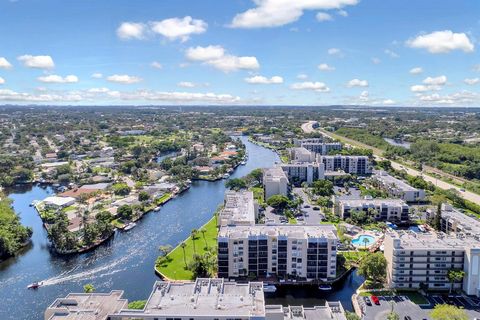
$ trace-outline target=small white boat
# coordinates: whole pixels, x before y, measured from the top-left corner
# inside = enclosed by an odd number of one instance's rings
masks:
[[[124,227],[124,231],[128,231],[134,228],[137,224],[133,222],[132,222],[128,224],[127,224],[125,228]]]
[[[154,210],[156,212],[160,211],[161,207],[159,206],[157,207],[155,207]]]
[[[266,293],[272,293],[276,292],[277,289],[275,285],[271,284],[264,284],[263,287],[263,291]]]
[[[320,285],[319,285],[318,289],[322,291],[328,291],[332,290],[332,287],[330,285],[326,284],[322,284]]]
[[[246,161],[243,161],[239,164],[243,165],[246,165]]]
[[[223,175],[223,179],[228,179],[230,176],[230,174],[226,173]]]
[[[27,286],[27,289],[34,289],[34,290],[39,288],[42,284],[42,282],[35,282]]]

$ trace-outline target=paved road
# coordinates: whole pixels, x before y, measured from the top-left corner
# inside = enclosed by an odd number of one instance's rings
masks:
[[[366,146],[374,151],[374,158],[377,160],[389,160],[393,168],[397,170],[405,170],[409,175],[416,176],[421,176],[423,179],[432,183],[438,187],[445,190],[454,189],[458,191],[460,196],[465,199],[471,201],[475,203],[480,204],[480,195],[474,193],[469,191],[461,191],[460,188],[452,184],[443,181],[431,176],[425,174],[420,171],[405,166],[397,162],[381,157],[378,152],[379,149],[374,148],[369,146]],[[310,121],[301,125],[301,129],[306,133],[311,133],[317,130],[313,128],[314,121]],[[318,128],[318,131],[325,135],[337,140],[337,138],[329,132]],[[353,144],[360,145],[364,145],[360,143],[351,139],[341,137],[342,139]]]

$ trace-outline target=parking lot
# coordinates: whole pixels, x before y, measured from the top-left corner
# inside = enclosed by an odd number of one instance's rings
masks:
[[[431,319],[429,315],[435,304],[449,303],[465,309],[470,319],[480,318],[480,306],[479,308],[480,299],[476,298],[467,298],[459,296],[451,297],[446,300],[438,295],[433,295],[426,297],[430,304],[429,306],[420,306],[414,303],[406,296],[377,296],[381,305],[377,305],[372,302],[370,297],[368,297],[371,305],[367,305],[365,302],[364,297],[360,296],[358,298],[360,307],[364,310],[364,320],[384,320],[393,307],[394,311],[399,315],[401,320],[403,320],[408,316],[413,320],[418,320]]]
[[[297,218],[298,224],[309,224],[307,225],[319,224],[325,218],[321,211],[319,207],[310,203],[308,197],[305,193],[302,188],[294,188],[293,191],[296,195],[302,198],[304,202],[301,211],[301,215]],[[319,210],[315,210],[316,207]]]

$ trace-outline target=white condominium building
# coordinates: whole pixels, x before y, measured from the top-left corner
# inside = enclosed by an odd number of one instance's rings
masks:
[[[407,183],[390,175],[384,171],[376,171],[374,176],[372,177],[379,187],[388,192],[390,196],[395,197],[402,199],[407,202],[416,202],[425,200],[425,191],[422,189],[418,189],[413,187]]]
[[[388,263],[387,272],[387,278],[389,285],[393,288],[426,288],[436,290],[447,290],[451,287],[448,275],[449,270],[455,269],[465,271],[463,281],[453,283],[453,289],[463,289],[467,295],[480,295],[480,243],[478,236],[472,237],[459,234],[455,235],[447,235],[443,233],[414,233],[410,231],[403,231],[398,233],[394,232],[387,234],[384,241],[384,253]]]
[[[265,201],[272,196],[277,194],[287,196],[289,189],[289,182],[287,177],[285,173],[281,167],[275,167],[269,168],[264,170],[263,180],[264,192]]]
[[[315,153],[312,152],[308,150],[303,147],[297,147],[295,148],[289,148],[288,150],[289,160],[293,162],[315,162],[316,160]]]
[[[325,171],[336,171],[341,170],[347,173],[361,175],[371,174],[372,170],[370,162],[367,156],[351,156],[337,155],[323,156],[317,155],[317,162],[325,164]]]
[[[219,212],[218,223],[219,226],[232,225],[255,225],[256,218],[258,217],[258,204],[254,200],[253,192],[249,191],[228,191],[225,193],[224,204],[224,208]]]
[[[443,203],[441,206],[441,231],[448,234],[453,233],[460,233],[465,235],[470,236],[480,235],[480,221],[475,217],[467,215],[461,212],[454,208],[449,204]],[[433,220],[437,213],[437,208],[430,208],[426,210],[426,220]]]
[[[342,144],[338,142],[324,142],[322,138],[310,138],[312,139],[307,139],[295,140],[294,143],[295,146],[304,148],[309,151],[315,154],[326,155],[333,150],[338,150],[338,151],[342,149]]]
[[[335,202],[334,207],[335,213],[343,219],[351,218],[351,211],[363,211],[368,212],[374,210],[375,216],[373,217],[377,220],[396,222],[405,221],[409,220],[409,207],[402,199],[340,199]]]
[[[128,309],[128,300],[122,299],[123,291],[113,291],[109,294],[93,293],[69,294],[66,298],[58,299],[46,309],[44,316],[44,320],[198,320],[282,320],[293,319],[316,320],[323,319],[346,320],[345,312],[340,302],[326,302],[324,306],[309,307],[295,306],[284,307],[277,305],[265,305],[263,282],[236,283],[232,282],[227,282],[222,279],[211,279],[199,278],[195,281],[179,282],[157,281],[143,309],[139,310]]]
[[[298,186],[305,182],[309,184],[313,183],[316,180],[320,180],[324,179],[325,175],[324,165],[321,163],[297,162],[286,164],[281,164],[280,166],[287,176],[290,183]]]
[[[274,275],[280,278],[297,277],[308,281],[321,279],[325,281],[336,277],[336,253],[337,241],[336,228],[332,225],[307,226],[303,225],[257,225],[255,226],[230,226],[220,228],[218,239],[218,277],[233,278],[251,276],[263,278]]]

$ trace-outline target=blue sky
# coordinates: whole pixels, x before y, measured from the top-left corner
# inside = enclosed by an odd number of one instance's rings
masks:
[[[50,0],[0,0],[0,103],[25,104],[231,104],[310,105],[347,104],[425,106],[480,106],[480,1],[476,0],[255,0],[164,0],[160,1],[92,0]]]

